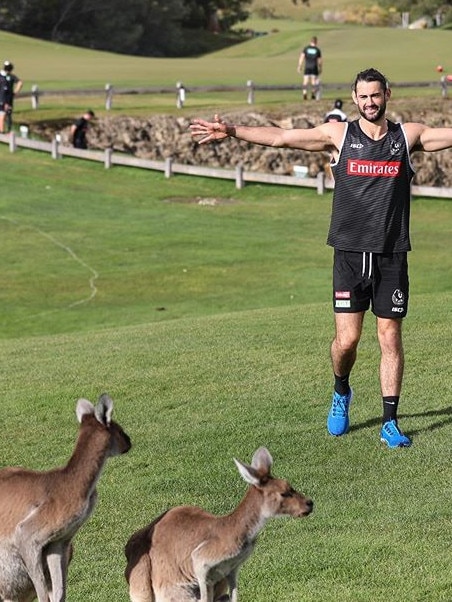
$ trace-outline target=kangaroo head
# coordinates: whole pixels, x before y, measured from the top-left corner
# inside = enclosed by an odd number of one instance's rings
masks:
[[[312,500],[295,490],[287,480],[273,477],[270,472],[273,462],[271,455],[265,447],[261,447],[254,454],[250,466],[234,458],[234,460],[239,471],[244,480],[254,487],[260,494],[262,513],[266,518],[285,516],[291,516],[296,517],[307,516],[313,510],[313,504]]]
[[[91,416],[95,418],[98,424],[102,425],[109,435],[110,439],[110,456],[119,455],[128,452],[131,447],[131,442],[129,437],[118,423],[112,420],[113,406],[113,400],[106,394],[102,394],[96,406],[95,406],[88,400],[83,398],[78,400],[76,408],[76,413],[78,421],[82,424],[84,417]]]

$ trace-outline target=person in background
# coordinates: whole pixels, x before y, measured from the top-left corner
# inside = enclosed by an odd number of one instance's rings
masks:
[[[299,74],[303,71],[302,94],[305,101],[308,97],[308,87],[311,86],[311,99],[320,99],[320,76],[322,69],[322,54],[320,49],[318,46],[318,39],[314,36],[311,40],[309,45],[302,50],[299,56],[297,70]]]
[[[13,72],[14,68],[13,64],[9,61],[5,61],[2,70],[0,70],[0,133],[6,133],[10,131],[12,126],[12,115],[15,95],[19,93],[23,86],[22,80]]]
[[[325,123],[333,121],[339,122],[343,122],[347,121],[347,117],[346,113],[342,110],[343,104],[342,99],[336,99],[333,107],[330,111],[326,113],[324,120]]]
[[[333,249],[333,271],[332,302],[335,320],[335,334],[330,348],[334,385],[331,404],[326,423],[329,434],[338,437],[349,431],[349,410],[353,395],[349,379],[356,360],[366,312],[371,309],[376,318],[376,329],[380,350],[379,374],[382,405],[380,440],[390,448],[409,447],[412,440],[399,429],[398,411],[404,368],[404,353],[402,341],[402,322],[407,314],[409,297],[408,253],[411,249],[410,230],[411,182],[414,173],[410,153],[417,151],[433,152],[452,148],[452,127],[431,127],[419,122],[395,123],[387,119],[387,104],[391,97],[391,90],[385,76],[373,67],[357,73],[352,89],[352,98],[360,117],[350,122],[327,122],[312,128],[285,129],[274,126],[248,126],[226,123],[217,114],[212,122],[194,118],[190,127],[192,136],[199,137],[199,143],[219,141],[229,137],[270,147],[329,152],[335,182],[330,227],[327,242]]]
[[[74,148],[87,149],[87,132],[89,128],[89,122],[96,116],[92,110],[87,110],[83,115],[72,124],[70,132],[71,136],[71,140]]]

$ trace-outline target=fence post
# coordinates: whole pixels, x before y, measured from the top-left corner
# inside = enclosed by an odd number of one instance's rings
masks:
[[[28,126],[23,124],[22,123],[19,127],[19,130],[21,138],[28,138],[29,130]]]
[[[247,97],[247,103],[250,104],[254,104],[254,85],[252,80],[248,80],[247,83],[248,94]]]
[[[105,169],[110,169],[112,166],[112,158],[113,152],[112,148],[106,148],[105,150],[104,165]]]
[[[235,176],[236,188],[241,190],[244,186],[244,181],[243,172],[244,174],[243,166],[244,165],[240,164],[236,166],[235,172]]]
[[[176,89],[177,87],[176,100],[176,107],[179,109],[183,107],[185,102],[186,96],[186,91],[184,86],[181,82],[177,82]]]
[[[447,80],[446,75],[442,75],[441,78],[440,83],[441,81],[441,94],[443,98],[447,97],[448,93],[447,86]]]
[[[60,155],[59,154],[59,145],[61,141],[61,137],[60,134],[56,134],[54,138],[52,139],[51,154],[52,159],[56,159],[55,160],[59,159]]]
[[[326,177],[325,172],[322,171],[317,174],[317,193],[320,194],[324,194],[325,190],[325,181]]]
[[[31,97],[32,109],[36,110],[37,109],[39,108],[39,89],[37,85],[33,85],[32,88],[31,93]]]
[[[170,178],[172,175],[172,165],[173,161],[172,157],[167,157],[165,160],[165,165],[164,174],[166,178]]]
[[[16,135],[14,131],[11,131],[9,135],[9,148],[11,153],[13,153],[16,151],[17,147],[16,139]]]
[[[113,90],[113,86],[109,83],[107,83],[105,87],[106,93],[106,100],[105,104],[106,110],[111,110],[112,106]]]

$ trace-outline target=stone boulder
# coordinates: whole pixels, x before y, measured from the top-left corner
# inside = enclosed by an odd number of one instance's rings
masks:
[[[294,165],[308,166],[309,177],[314,177],[321,171],[328,171],[329,155],[323,152],[308,152],[285,149],[276,149],[254,145],[231,138],[219,143],[200,145],[191,138],[189,127],[192,116],[183,115],[154,115],[146,119],[124,116],[100,117],[92,124],[89,134],[89,144],[92,149],[111,148],[115,151],[153,160],[162,161],[169,157],[176,163],[226,168],[232,168],[241,163],[246,171],[265,172],[289,175],[293,174]],[[285,128],[311,128],[323,122],[323,117],[330,105],[325,101],[302,105],[285,113],[263,112],[252,109],[242,111],[221,113],[226,122],[257,126],[273,125]],[[451,127],[452,103],[448,98],[411,101],[405,99],[400,102],[390,101],[388,119],[402,122],[417,121],[438,127]],[[416,170],[414,184],[439,187],[452,187],[452,153],[448,150],[434,153],[414,152],[412,156],[413,165]],[[61,132],[63,143],[69,144],[69,123]],[[51,138],[54,134],[47,128],[41,135]],[[197,114],[201,118],[212,119],[212,114]],[[350,118],[357,117],[350,113]]]

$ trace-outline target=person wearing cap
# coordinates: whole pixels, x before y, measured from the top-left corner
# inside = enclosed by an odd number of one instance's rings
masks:
[[[326,113],[324,120],[325,123],[333,121],[339,122],[343,122],[347,121],[347,117],[346,113],[342,110],[343,104],[342,99],[336,99],[334,103],[333,109]]]
[[[5,61],[2,70],[0,70],[0,133],[5,133],[5,130],[9,131],[11,129],[13,106],[15,95],[19,93],[22,88],[23,84],[22,80],[13,72],[15,66],[9,61]]]
[[[86,134],[89,128],[89,122],[96,116],[92,110],[87,110],[83,115],[72,124],[70,132],[72,143],[74,148],[87,149],[87,141]]]

